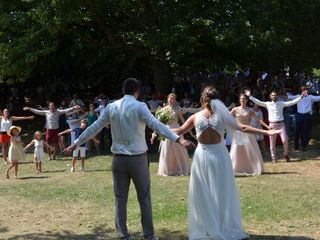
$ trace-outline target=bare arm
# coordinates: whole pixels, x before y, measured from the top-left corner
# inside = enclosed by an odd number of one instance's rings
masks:
[[[177,113],[180,120],[182,124],[182,125],[186,122],[182,114],[182,112],[179,112]],[[191,136],[195,139],[196,139],[196,138],[192,131],[191,130],[192,128],[188,131]]]
[[[179,135],[184,134],[192,130],[194,126],[195,116],[196,115],[191,115],[193,116],[190,116],[184,124],[180,127],[176,129],[173,129],[173,131],[177,133]]]
[[[56,110],[60,113],[58,114],[62,114],[70,112],[76,110],[80,109],[82,108],[78,105],[76,105],[74,106],[66,109],[58,110]]]
[[[12,116],[12,121],[27,120],[33,120],[34,118],[34,116],[24,116],[26,117],[22,116]]]
[[[182,107],[182,112],[185,113],[195,113],[200,111],[202,109],[200,108],[196,108],[190,107],[188,108]]]
[[[265,129],[270,129],[270,128],[263,120],[259,120],[259,121],[263,127],[267,128]]]
[[[54,148],[48,144],[44,141],[42,141],[43,143],[46,147],[52,149],[50,148]]]
[[[247,96],[252,101],[256,104],[258,105],[266,108],[267,106],[266,102],[263,102],[257,99],[252,96],[251,95],[251,91],[247,89],[244,91]]]
[[[264,128],[269,129],[269,127],[263,120],[259,119],[257,115],[256,115],[254,111],[253,112],[252,116],[255,120],[255,121],[260,123]]]
[[[46,115],[47,110],[39,110],[32,108],[28,107],[24,107],[23,110],[26,111],[30,111],[36,114],[44,116]]]
[[[235,114],[236,108],[234,108],[229,112],[234,116],[235,116]]]
[[[35,141],[36,140],[32,140],[29,144],[25,146],[24,150],[26,150],[33,145],[34,145]]]
[[[73,111],[65,113],[67,116],[77,113],[82,110],[80,109],[80,108]]]
[[[91,140],[93,140],[95,143],[100,144],[100,142],[96,137],[92,137]]]
[[[157,136],[156,132],[154,131],[153,131],[150,141],[151,144],[153,144],[155,139]]]
[[[241,129],[241,131],[245,132],[246,133],[259,134],[270,135],[279,134],[280,132],[280,130],[274,130],[276,129],[269,130],[265,130],[252,127],[251,126],[238,123]]]
[[[223,116],[223,120],[226,127],[227,126],[232,130],[237,130],[248,133],[257,134],[257,133],[267,135],[273,135],[281,132],[279,131],[281,130],[265,130],[252,127],[251,126],[242,124],[236,121],[234,117],[230,114],[226,114]]]
[[[73,132],[72,131],[72,129],[68,129],[64,131],[63,131],[58,134],[58,136],[61,136],[65,134]]]

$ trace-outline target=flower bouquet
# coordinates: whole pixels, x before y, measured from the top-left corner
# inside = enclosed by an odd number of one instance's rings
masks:
[[[155,112],[155,116],[158,120],[164,124],[166,124],[171,121],[175,119],[174,112],[171,107],[158,107]],[[160,135],[158,138],[161,142],[162,141],[165,139],[164,137]]]

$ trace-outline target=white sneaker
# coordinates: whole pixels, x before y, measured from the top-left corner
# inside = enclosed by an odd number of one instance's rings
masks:
[[[71,167],[70,171],[72,172],[76,172],[75,171],[74,167]]]
[[[84,168],[82,168],[81,167],[80,172],[86,172]]]

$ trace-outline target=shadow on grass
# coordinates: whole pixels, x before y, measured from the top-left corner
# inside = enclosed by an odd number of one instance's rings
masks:
[[[49,176],[29,176],[25,177],[20,177],[17,179],[21,180],[36,179],[43,179],[52,178]]]
[[[78,234],[71,231],[66,231],[56,232],[48,231],[44,233],[32,233],[17,235],[13,237],[7,238],[9,240],[28,239],[33,240],[44,240],[49,239],[70,240],[75,239],[79,240],[100,239],[116,239],[116,236],[113,229],[108,229],[102,226],[96,228],[90,233],[86,233]]]
[[[250,235],[250,240],[316,240],[313,238],[306,237],[300,236],[286,236],[270,235]]]
[[[109,172],[113,170],[110,169],[89,169],[87,170],[86,168],[86,172]]]
[[[27,161],[23,162],[19,162],[19,164],[31,164],[35,162],[32,161]]]
[[[106,226],[102,225],[93,229],[92,232],[86,233],[76,233],[71,231],[65,230],[59,232],[47,231],[43,233],[30,233],[18,235],[16,235],[12,237],[7,238],[7,240],[18,240],[22,239],[37,240],[54,240],[52,239],[61,240],[111,240],[118,239],[114,229],[108,228]],[[138,240],[142,239],[142,235],[139,233],[132,233],[131,235],[131,239],[134,240]]]
[[[315,158],[315,156],[311,156],[313,157],[308,157],[293,159],[292,161],[293,163],[296,162],[311,161],[309,160],[314,161],[320,161],[320,159],[319,158]]]
[[[66,157],[60,158],[54,160],[50,160],[50,161],[59,162],[65,162],[72,161],[72,157],[68,157],[70,156]]]
[[[1,227],[0,229],[0,233],[8,232],[9,231],[8,228],[4,227]]]
[[[11,240],[26,239],[35,240],[44,240],[48,239],[70,240],[89,240],[93,239],[98,240],[108,240],[117,239],[117,235],[114,229],[108,228],[104,226],[99,226],[94,229],[89,233],[75,233],[71,231],[67,231],[55,232],[48,231],[44,233],[31,233],[18,235],[6,239]],[[267,235],[250,235],[250,240],[314,240],[316,239],[300,236],[289,236]],[[173,231],[166,229],[161,229],[157,236],[162,240],[188,240],[187,233],[178,231]],[[136,233],[131,233],[131,240],[138,240],[142,239],[142,233]],[[0,228],[0,232],[5,232],[8,230],[4,228]]]
[[[50,170],[42,171],[42,173],[58,173],[65,172],[68,170],[64,169],[59,169],[61,170]]]
[[[263,175],[276,175],[291,174],[301,174],[297,172],[263,172]]]

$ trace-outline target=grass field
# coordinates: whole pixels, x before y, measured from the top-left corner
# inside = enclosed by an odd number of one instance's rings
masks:
[[[116,237],[114,226],[114,204],[113,187],[110,156],[102,156],[90,158],[86,161],[87,173],[80,173],[77,165],[77,172],[71,173],[69,169],[70,157],[64,157],[55,161],[44,161],[42,174],[36,174],[32,160],[32,154],[27,154],[27,161],[19,164],[19,179],[5,179],[4,172],[6,165],[0,165],[0,192],[0,239],[112,239]],[[320,239],[320,157],[319,144],[315,143],[307,152],[292,152],[293,163],[280,162],[276,164],[265,162],[266,173],[257,177],[237,177],[237,185],[240,193],[244,227],[247,232],[251,235],[251,239],[282,239]],[[188,186],[189,177],[160,177],[156,175],[157,165],[157,154],[150,154],[151,161],[152,193],[155,233],[161,239],[187,239],[187,208]],[[141,239],[140,211],[132,184],[128,206],[128,227],[134,239]]]

